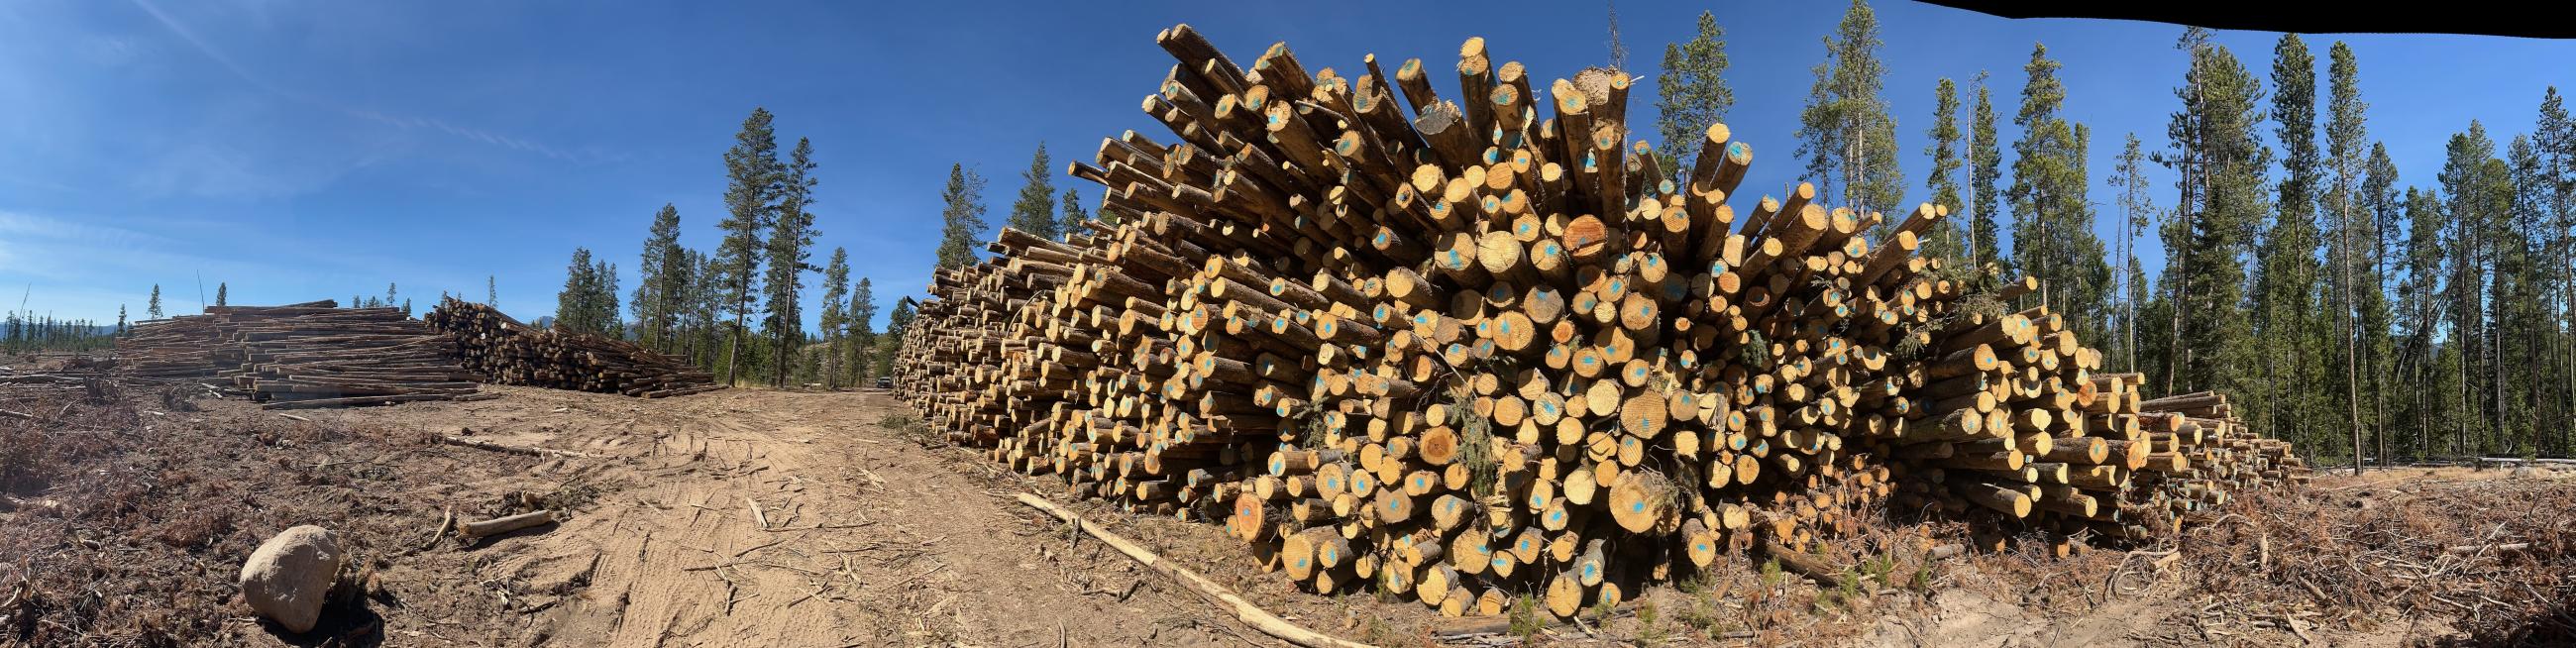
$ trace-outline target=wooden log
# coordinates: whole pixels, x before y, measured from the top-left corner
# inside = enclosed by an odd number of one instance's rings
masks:
[[[557,521],[552,512],[546,509],[533,512],[476,522],[459,523],[456,527],[458,537],[469,541],[553,523]]]
[[[1054,515],[1153,570],[1164,575],[1197,594],[1229,609],[1238,620],[1276,638],[1310,648],[1367,648],[1365,644],[1344,641],[1299,627],[1253,605],[1221,586],[1184,567],[1168,564],[1155,554],[1120,536],[1092,525],[1079,516],[1034,495],[1020,494],[1017,499],[1026,505]]]

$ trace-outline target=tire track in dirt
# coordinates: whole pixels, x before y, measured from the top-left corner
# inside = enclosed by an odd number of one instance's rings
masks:
[[[662,401],[513,388],[506,398],[447,421],[514,444],[583,450],[619,457],[599,478],[624,484],[578,509],[552,531],[496,540],[484,548],[474,576],[497,596],[516,597],[532,610],[521,637],[549,645],[997,646],[1272,645],[1210,612],[1205,604],[1093,541],[1069,542],[1064,527],[1009,500],[1017,480],[924,448],[880,422],[901,407],[881,393],[792,393],[732,390]]]

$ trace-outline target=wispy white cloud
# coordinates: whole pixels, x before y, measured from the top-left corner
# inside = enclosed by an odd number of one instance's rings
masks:
[[[446,133],[458,137],[500,147],[542,155],[554,159],[573,162],[587,162],[591,156],[581,156],[545,144],[475,128],[455,125],[436,119],[398,117],[364,109],[349,109],[347,114],[408,130],[427,129]]]
[[[131,189],[150,195],[182,195],[226,199],[262,199],[292,197],[319,189],[363,165],[336,161],[292,160],[269,155],[260,155],[221,143],[191,142],[162,153],[133,169],[127,181]]]
[[[482,128],[452,124],[440,119],[390,115],[379,111],[350,107],[329,98],[295,91],[275,82],[247,67],[148,0],[130,0],[137,6],[200,53],[246,83],[272,95],[324,108],[358,118],[394,126],[405,130],[428,129],[465,140],[575,163],[622,160],[621,156],[604,155],[592,150],[573,151],[523,138],[498,133]]]
[[[134,4],[201,53],[225,68],[237,77],[259,88],[274,94],[302,99],[300,95],[288,91],[246,68],[220,49],[215,47],[200,37],[186,25],[175,19],[148,0],[133,0]]]
[[[62,183],[46,179],[21,175],[0,170],[0,183],[64,193],[75,193],[78,189]]]
[[[136,60],[140,54],[140,49],[132,38],[110,35],[94,35],[83,40],[77,50],[92,64],[101,67],[121,67]]]
[[[64,218],[0,210],[0,275],[13,275],[55,280],[83,280],[103,275],[129,276],[153,269],[215,266],[226,270],[248,270],[251,264],[174,252],[189,248],[178,239],[128,228],[96,224],[102,219]]]

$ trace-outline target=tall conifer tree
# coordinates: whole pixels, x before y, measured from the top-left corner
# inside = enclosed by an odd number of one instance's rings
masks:
[[[842,368],[843,347],[847,341],[846,331],[848,314],[849,266],[845,248],[836,247],[824,269],[824,290],[820,311],[823,340],[825,344],[823,378],[826,390],[837,389]]]
[[[765,252],[764,232],[774,225],[777,198],[784,173],[779,161],[771,114],[763,108],[755,108],[738,133],[736,144],[723,155],[730,183],[724,197],[729,216],[718,224],[725,234],[714,256],[724,297],[721,308],[734,316],[724,364],[726,384],[734,384],[740,375],[741,339],[745,332],[744,324],[756,295],[753,291]]]
[[[1667,168],[1683,174],[1694,165],[1703,133],[1710,125],[1722,122],[1734,96],[1722,77],[1730,62],[1725,51],[1724,33],[1711,12],[1704,11],[1698,19],[1696,31],[1692,39],[1683,43],[1668,43],[1664,51],[1662,69],[1657,78],[1658,131]]]
[[[945,269],[963,268],[977,263],[979,258],[975,250],[988,226],[983,219],[986,209],[980,196],[984,183],[982,176],[953,163],[949,180],[941,192],[943,229],[942,241],[937,251],[937,267]]]
[[[1877,57],[1881,42],[1874,13],[1864,0],[1853,0],[1833,33],[1824,38],[1828,59],[1814,68],[1815,80],[1800,118],[1799,153],[1807,158],[1809,175],[1826,184],[1819,188],[1834,202],[1860,210],[1895,212],[1903,196],[1894,135],[1896,123],[1883,96],[1885,69]]]
[[[1062,238],[1069,240],[1073,236],[1086,231],[1083,224],[1090,218],[1081,205],[1077,190],[1068,187],[1063,193],[1060,211],[1061,224],[1059,233]]]
[[[1010,227],[1047,239],[1058,239],[1063,231],[1053,211],[1055,197],[1052,185],[1049,158],[1045,147],[1042,142],[1033,155],[1030,168],[1022,174],[1025,183],[1014,202],[1009,222]]]
[[[2001,195],[1998,188],[2001,178],[2001,151],[1997,138],[1997,118],[1992,106],[1990,90],[1986,83],[1987,73],[1980,71],[1975,80],[1976,92],[1971,111],[1971,123],[1967,148],[1969,169],[1968,206],[1969,258],[1978,265],[2001,262],[1999,216]]]
[[[807,209],[815,202],[814,190],[819,181],[813,176],[812,146],[807,138],[800,138],[781,172],[778,204],[766,250],[769,267],[763,283],[766,288],[767,307],[763,325],[772,340],[772,384],[785,387],[796,349],[804,340],[800,297],[803,273],[818,269],[808,262],[814,237],[818,234],[814,215]]]
[[[1932,141],[1926,145],[1925,155],[1931,159],[1931,169],[1925,179],[1925,189],[1931,191],[1931,203],[1950,209],[1952,214],[1964,216],[1967,208],[1962,204],[1957,172],[1964,164],[1960,145],[1963,137],[1957,121],[1960,106],[1955,81],[1945,77],[1938,80],[1935,89],[1935,109],[1932,126],[1925,133]],[[1945,219],[1922,243],[1921,251],[1928,256],[1944,259],[1947,263],[1958,264],[1964,261],[1965,238],[1956,218]]]

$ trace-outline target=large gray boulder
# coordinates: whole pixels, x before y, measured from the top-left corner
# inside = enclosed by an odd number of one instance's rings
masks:
[[[248,606],[291,632],[302,633],[311,630],[316,624],[332,584],[342,569],[346,556],[331,532],[320,527],[307,525],[291,528],[267,541],[250,556],[239,575],[239,585]]]

